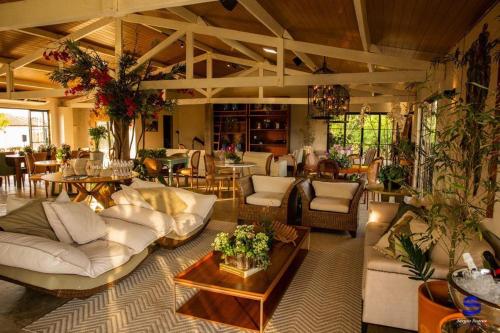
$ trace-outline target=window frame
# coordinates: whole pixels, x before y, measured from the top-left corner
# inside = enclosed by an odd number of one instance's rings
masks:
[[[20,108],[3,108],[1,109],[12,110],[28,111],[28,123],[24,125],[12,125],[10,124],[6,127],[28,127],[28,138],[27,142],[29,147],[33,148],[33,128],[47,128],[47,136],[48,140],[46,143],[38,142],[35,143],[39,144],[51,144],[51,133],[50,118],[50,114],[49,110],[36,110]],[[32,112],[38,112],[46,115],[47,119],[47,126],[37,126],[32,125]]]

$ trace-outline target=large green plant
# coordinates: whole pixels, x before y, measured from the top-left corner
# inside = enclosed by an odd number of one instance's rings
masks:
[[[97,152],[99,152],[99,148],[100,142],[102,139],[106,138],[108,132],[105,126],[97,126],[97,127],[91,128],[88,129],[89,136],[91,137],[94,142],[95,150]]]

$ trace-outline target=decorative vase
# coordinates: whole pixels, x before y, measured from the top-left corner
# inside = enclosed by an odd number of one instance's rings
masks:
[[[236,254],[236,259],[235,263],[237,268],[243,270],[247,270],[251,268],[252,267],[252,263],[251,259],[247,256],[242,254],[238,254],[237,256]]]
[[[102,162],[104,157],[104,153],[99,151],[93,151],[95,152],[90,152],[90,160],[93,161],[98,161]]]
[[[79,176],[82,175],[86,175],[87,173],[86,169],[88,160],[87,158],[78,158],[76,159],[72,159],[70,162],[71,167],[74,169],[74,173]]]
[[[418,333],[431,333],[438,332],[441,320],[447,316],[459,312],[448,300],[448,283],[445,281],[428,281],[428,286],[433,296],[434,302],[430,299],[424,284],[421,284],[418,289]]]

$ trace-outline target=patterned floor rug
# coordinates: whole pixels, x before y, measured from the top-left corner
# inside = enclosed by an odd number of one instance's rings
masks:
[[[242,332],[233,327],[173,314],[173,276],[196,261],[210,250],[210,245],[218,230],[230,229],[235,224],[213,221],[202,235],[190,243],[175,250],[157,250],[132,274],[116,286],[84,300],[73,299],[25,328],[24,332],[100,332],[104,333],[119,332],[176,332],[181,333],[194,332]],[[345,234],[323,233],[312,233],[310,251],[299,269],[264,332],[305,332],[352,333],[361,331],[361,285],[362,263],[362,238],[352,239]],[[177,288],[179,305],[193,295],[194,291],[186,288]]]

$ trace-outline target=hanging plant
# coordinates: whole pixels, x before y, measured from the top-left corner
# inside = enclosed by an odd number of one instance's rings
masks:
[[[184,72],[184,66],[174,66],[169,73],[158,72],[154,74],[149,62],[137,67],[137,57],[130,53],[124,53],[119,59],[116,71],[111,70],[109,64],[94,51],[87,51],[80,48],[79,43],[69,40],[62,43],[57,49],[44,51],[44,59],[64,62],[65,66],[57,69],[49,74],[51,80],[60,84],[66,89],[65,94],[70,95],[95,93],[95,103],[92,117],[96,119],[109,118],[111,134],[114,140],[114,158],[125,159],[130,159],[129,128],[138,117],[142,124],[140,139],[144,139],[145,123],[148,119],[157,119],[161,111],[172,111],[176,104],[176,99],[165,97],[162,90],[138,90],[142,81],[155,80],[168,80],[175,79],[176,74]]]

